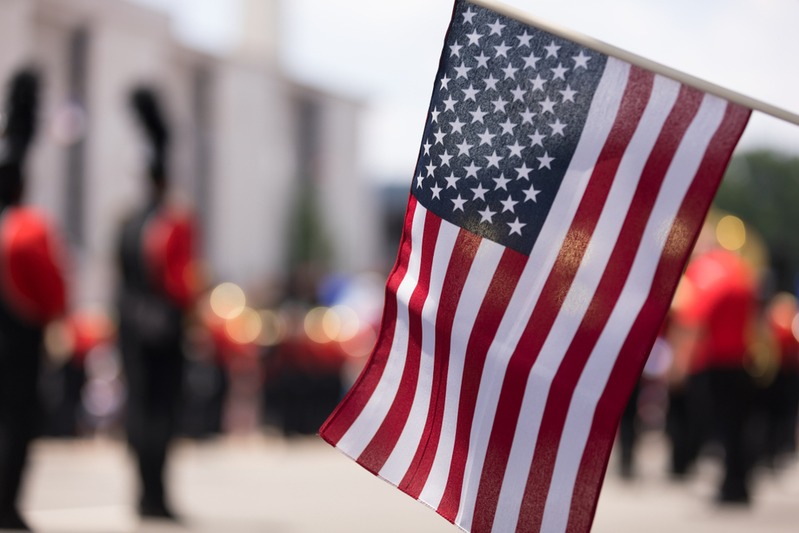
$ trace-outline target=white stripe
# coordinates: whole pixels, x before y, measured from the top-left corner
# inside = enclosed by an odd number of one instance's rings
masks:
[[[726,101],[706,94],[694,120],[687,130],[670,166],[648,223],[634,263],[623,290],[607,324],[594,349],[580,378],[571,403],[562,435],[543,518],[542,531],[553,532],[566,531],[574,485],[597,405],[606,385],[617,356],[631,328],[647,298],[669,233],[684,197],[700,165],[706,149],[722,120],[726,109]]]
[[[411,463],[421,440],[427,419],[432,388],[435,354],[435,335],[437,311],[440,301],[442,288],[451,256],[460,228],[443,220],[440,227],[432,264],[428,294],[422,310],[422,346],[419,373],[413,403],[406,423],[394,449],[378,474],[385,479],[397,485],[401,482]]]
[[[470,438],[470,443],[462,493],[456,525],[470,531],[474,505],[497,404],[509,358],[524,330],[550,271],[557,257],[602,149],[613,125],[629,73],[629,64],[609,58],[597,89],[578,145],[560,188],[519,282],[518,289],[512,297],[488,354],[478,394],[478,400]]]
[[[361,413],[338,443],[336,447],[349,456],[357,459],[375,435],[392,404],[397,392],[405,364],[409,333],[408,327],[409,315],[408,307],[410,298],[417,285],[421,266],[422,238],[427,211],[417,202],[412,223],[412,245],[407,272],[397,291],[397,315],[391,350],[385,367],[379,382]]]
[[[495,516],[493,531],[511,531],[515,530],[541,423],[546,406],[551,384],[592,300],[617,241],[645,165],[679,93],[680,85],[665,78],[657,77],[647,106],[621,160],[606,201],[578,271],[549,334],[531,370],[525,390],[520,413]]]
[[[435,458],[427,481],[418,499],[437,509],[446,487],[453,453],[465,357],[468,341],[481,305],[504,251],[504,247],[487,239],[482,239],[465,282],[453,321],[449,361],[446,385],[446,395],[441,432]]]

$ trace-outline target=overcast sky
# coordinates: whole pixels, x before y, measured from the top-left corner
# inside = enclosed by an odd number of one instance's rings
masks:
[[[452,0],[285,0],[281,17],[281,54],[284,70],[295,79],[364,101],[363,167],[369,176],[381,181],[409,181],[415,162],[437,65],[453,4]],[[507,4],[658,62],[795,113],[799,113],[799,40],[795,26],[799,18],[799,2],[792,0],[504,0]],[[190,45],[222,55],[235,47],[243,0],[134,0],[172,13],[176,37]],[[799,156],[799,127],[755,112],[738,148],[770,147]]]

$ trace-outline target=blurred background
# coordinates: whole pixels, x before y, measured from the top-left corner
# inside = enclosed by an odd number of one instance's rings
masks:
[[[129,106],[130,89],[145,84],[157,90],[171,131],[169,202],[190,209],[197,223],[196,306],[185,320],[184,365],[177,434],[182,447],[171,469],[178,510],[197,515],[215,498],[196,484],[236,483],[278,497],[259,484],[271,476],[314,476],[306,470],[312,464],[371,488],[367,477],[351,479],[333,456],[300,436],[313,435],[358,375],[374,343],[382,309],[383,287],[398,248],[408,189],[452,3],[448,0],[410,0],[398,3],[345,0],[0,0],[0,81],[8,80],[19,68],[34,65],[43,77],[38,133],[28,158],[24,203],[45,209],[61,230],[69,249],[68,318],[48,328],[41,390],[46,418],[34,451],[23,507],[42,531],[131,531],[141,526],[133,519],[135,484],[123,446],[127,387],[117,342],[118,230],[125,219],[147,200],[147,144]],[[744,263],[750,300],[745,321],[747,356],[739,364],[749,377],[752,419],[745,428],[748,467],[758,479],[788,479],[779,487],[755,489],[779,506],[799,493],[795,462],[796,406],[799,402],[799,321],[794,296],[799,288],[799,127],[754,112],[717,197],[704,253],[722,248]],[[799,18],[799,4],[787,0],[706,2],[613,0],[609,2],[508,0],[509,4],[659,62],[797,113],[796,70],[789,67],[799,51],[791,23]],[[750,527],[697,511],[696,494],[712,501],[725,452],[723,427],[696,434],[683,471],[675,471],[674,443],[708,419],[677,416],[714,402],[701,378],[714,365],[696,362],[696,333],[712,327],[683,301],[666,326],[627,415],[609,478],[650,484],[653,510],[658,499],[686,510],[687,523],[700,512],[703,526]],[[635,494],[610,480],[611,514],[599,514],[598,528],[637,528],[623,502]],[[88,497],[114,486],[112,503],[78,502],[65,481],[84,476]],[[399,530],[452,528],[420,506],[433,522],[417,524],[404,509],[398,512]],[[314,531],[314,526],[280,522],[267,531]],[[799,523],[799,511],[769,525],[774,532]],[[262,477],[232,477],[244,460]],[[81,507],[111,510],[109,514],[69,515]],[[699,472],[677,491],[672,478]],[[763,505],[747,514],[762,523]],[[255,512],[248,528],[261,531]],[[274,469],[283,460],[295,469]],[[386,502],[405,498],[388,492]]]

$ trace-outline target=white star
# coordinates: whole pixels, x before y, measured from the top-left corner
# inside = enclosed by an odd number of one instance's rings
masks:
[[[473,200],[476,200],[478,198],[482,199],[485,203],[485,193],[489,191],[488,190],[483,188],[482,184],[478,184],[478,188],[471,189],[474,194],[474,196]]]
[[[488,25],[491,29],[490,35],[496,34],[501,36],[501,32],[505,25],[500,23],[498,19],[494,24],[488,24]]]
[[[527,92],[527,91],[521,88],[517,88],[510,91],[514,96],[514,100],[512,101],[523,101],[524,97]]]
[[[446,134],[442,131],[441,131],[434,133],[435,139],[436,137],[436,141],[435,145],[442,144],[443,144],[443,140]]]
[[[504,108],[511,102],[507,100],[504,100],[501,96],[497,96],[496,100],[491,101],[491,103],[494,107],[494,110],[497,111],[500,107]]]
[[[436,184],[431,188],[432,194],[433,192],[432,198],[436,199],[440,199],[439,193],[443,190]]]
[[[518,203],[518,201],[514,201],[510,195],[509,195],[507,199],[499,202],[503,205],[503,213],[507,211],[514,213],[515,211],[514,205]]]
[[[472,146],[472,145],[467,143],[465,139],[463,142],[454,146],[458,149],[458,153],[455,155],[460,155],[464,154],[468,155],[469,151]]]
[[[453,209],[453,212],[459,210],[464,211],[463,206],[466,202],[467,200],[462,198],[460,193],[456,199],[451,199],[452,201],[455,205]]]
[[[526,110],[520,113],[520,114],[523,119],[521,124],[523,124],[528,123],[533,124],[532,119],[538,114],[529,110]]]
[[[493,223],[492,219],[495,214],[495,212],[491,211],[489,207],[487,205],[486,208],[482,211],[478,211],[478,212],[481,216],[481,221],[479,222],[486,222]]]
[[[479,47],[479,39],[483,36],[480,34],[475,30],[472,33],[467,35],[467,38],[470,40],[469,45],[478,45]]]
[[[462,64],[459,66],[454,67],[457,73],[456,79],[460,78],[461,77],[468,79],[468,72],[472,69]]]
[[[502,69],[501,69],[507,78],[514,78],[514,77],[516,73],[519,69],[518,68],[514,68],[512,65],[508,65],[508,66]]]
[[[481,141],[480,145],[484,144],[488,144],[490,147],[492,143],[493,138],[497,135],[491,134],[488,130],[485,133],[479,134],[478,133],[478,137],[480,137]]]
[[[512,180],[510,180],[504,177],[504,173],[502,173],[499,178],[493,178],[493,179],[496,183],[496,189],[503,189],[507,191],[507,183]]]
[[[449,163],[453,156],[445,152],[439,156],[441,161],[440,166],[449,166]]]
[[[564,67],[560,62],[557,67],[552,69],[552,70],[554,74],[553,80],[557,79],[561,79],[565,80],[564,74],[570,69]]]
[[[470,111],[473,117],[473,122],[475,123],[482,122],[484,116],[488,113],[481,111],[478,107],[478,109],[474,111]]]
[[[584,54],[584,50],[581,50],[579,55],[572,58],[575,62],[575,70],[580,67],[587,69],[587,64],[591,57]]]
[[[442,89],[444,89],[448,90],[448,84],[451,80],[450,78],[445,75],[440,81],[440,85]]]
[[[530,55],[524,58],[525,62],[525,68],[531,68],[536,69],[538,61],[540,61],[541,58],[537,56],[533,53],[530,54]]]
[[[536,200],[537,195],[541,192],[540,190],[536,190],[532,184],[531,184],[530,188],[526,190],[523,189],[523,192],[525,192],[526,198],[525,197],[525,202],[530,201],[537,203],[537,198]]]
[[[531,141],[532,142],[531,147],[533,147],[537,145],[543,147],[542,141],[545,137],[545,135],[539,133],[537,129],[536,129],[535,133],[529,136],[528,136]]]
[[[464,20],[464,24],[468,23],[472,23],[472,19],[475,15],[476,13],[471,10],[471,8],[470,8],[465,12],[463,14]]]
[[[503,123],[498,125],[503,129],[503,135],[510,133],[511,134],[513,133],[513,129],[515,125],[511,123],[509,119],[505,119],[507,120]]]
[[[556,46],[553,40],[550,45],[544,48],[547,50],[547,58],[550,57],[557,57],[557,55],[558,51],[561,47],[557,45]]]
[[[561,123],[559,119],[556,119],[555,123],[554,123],[550,125],[552,129],[553,130],[552,135],[562,135],[563,137],[563,129],[568,125],[566,124]]]
[[[535,158],[540,162],[540,169],[546,168],[551,169],[550,163],[555,159],[549,156],[548,157],[548,152],[545,152],[544,156]]]
[[[452,129],[451,133],[462,133],[462,127],[466,124],[462,122],[457,117],[455,121],[451,123]]]
[[[431,111],[431,124],[434,123],[438,121],[438,118],[441,112],[434,109],[434,110]]]
[[[497,57],[501,56],[507,58],[507,52],[511,47],[506,45],[504,41],[499,45],[495,47]]]
[[[447,188],[456,188],[457,190],[457,183],[461,178],[455,176],[453,171],[451,172],[449,177],[445,178],[447,182],[448,183]]]
[[[537,74],[535,78],[530,80],[529,80],[532,85],[532,89],[533,91],[538,90],[543,90],[544,88],[545,83],[548,81],[542,78]]]
[[[429,151],[432,146],[428,141],[423,145],[424,149],[424,153],[425,155],[429,155]]]
[[[557,103],[551,100],[550,99],[548,95],[544,101],[539,102],[542,107],[542,111],[540,112],[544,113],[548,112],[550,113],[554,113],[553,107]]]
[[[526,223],[522,223],[520,222],[518,217],[517,217],[515,222],[508,223],[511,229],[509,235],[511,235],[515,233],[517,233],[521,236],[522,235],[521,230],[523,227],[527,225]]]
[[[534,169],[530,169],[526,167],[526,163],[523,163],[521,167],[517,169],[516,169],[518,174],[517,179],[521,178],[530,180],[529,179],[529,173]]]
[[[522,157],[521,152],[525,147],[521,145],[520,145],[517,140],[513,145],[508,145],[507,147],[510,151],[509,157],[517,156],[521,158]]]
[[[491,89],[496,90],[496,85],[499,80],[495,79],[491,73],[489,77],[484,80],[486,84],[486,90]]]
[[[492,155],[488,156],[484,156],[488,161],[488,166],[485,168],[490,168],[493,166],[499,168],[499,164],[503,157],[496,154],[496,150]]]
[[[558,91],[562,94],[563,99],[563,103],[569,101],[574,102],[574,97],[577,93],[577,91],[571,89],[570,86],[567,86],[567,89]]]
[[[460,53],[462,48],[463,48],[463,45],[455,44],[454,45],[450,45],[451,56],[460,57]]]
[[[479,90],[472,88],[474,87],[470,84],[469,88],[465,89],[463,89],[463,91],[465,95],[465,101],[471,100],[475,101],[475,97],[479,92]]]
[[[491,58],[487,56],[481,51],[480,56],[476,56],[474,59],[478,62],[477,68],[484,67],[488,68],[487,67],[487,61]]]
[[[466,178],[473,177],[477,178],[476,174],[478,170],[481,170],[481,168],[476,166],[473,161],[472,161],[469,167],[464,168],[467,172]]]
[[[457,101],[455,100],[450,96],[447,99],[442,102],[445,106],[445,111],[450,110],[454,111],[454,106]]]
[[[417,175],[416,179],[417,183],[417,188],[422,187],[423,178],[421,172]]]
[[[526,30],[525,30],[524,34],[519,36],[517,36],[520,42],[518,46],[525,46],[529,47],[530,45],[530,41],[533,37],[531,34],[530,36]]]
[[[432,163],[428,165],[426,167],[428,177],[433,177],[433,174],[436,168]]]

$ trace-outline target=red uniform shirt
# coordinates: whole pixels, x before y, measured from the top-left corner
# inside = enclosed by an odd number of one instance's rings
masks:
[[[64,313],[66,303],[63,270],[65,251],[60,238],[42,213],[32,208],[11,206],[4,211],[0,223],[0,283],[5,302],[22,319],[32,324],[43,325]]]

